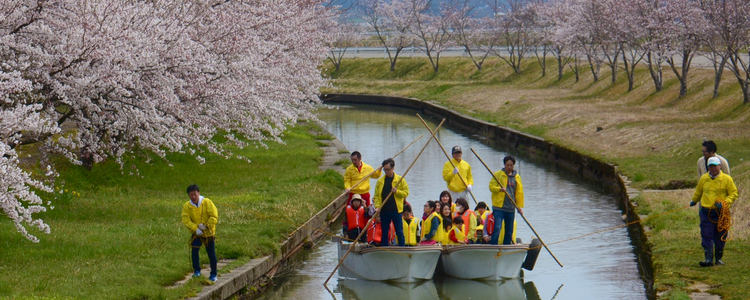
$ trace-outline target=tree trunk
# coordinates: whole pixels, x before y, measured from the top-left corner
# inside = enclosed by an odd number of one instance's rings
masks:
[[[719,94],[719,89],[722,76],[725,66],[727,61],[725,56],[722,56],[718,66],[716,64],[715,58],[713,62],[715,73],[715,81],[714,85],[713,98],[717,98]]]
[[[557,57],[558,65],[558,81],[561,81],[563,77],[563,72],[564,66],[562,62],[562,54],[560,53],[559,52]]]
[[[653,61],[653,52],[649,51],[647,55],[647,60],[650,74],[655,85],[655,88],[657,92],[661,91],[663,88],[663,82],[662,69],[660,63],[658,62],[655,64]]]
[[[598,82],[599,78],[598,69],[596,68],[595,67],[590,54],[587,54],[587,59],[591,69],[594,82]]]

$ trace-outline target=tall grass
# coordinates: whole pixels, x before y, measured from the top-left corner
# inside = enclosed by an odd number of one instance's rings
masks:
[[[284,136],[285,145],[270,143],[267,148],[251,147],[234,152],[249,158],[252,162],[207,155],[205,164],[201,164],[191,155],[169,155],[169,162],[158,160],[149,165],[133,159],[123,171],[116,163],[107,162],[96,166],[90,171],[69,164],[62,168],[59,182],[65,184],[59,201],[54,202],[55,209],[40,216],[53,228],[50,235],[40,235],[41,243],[32,244],[19,235],[7,219],[0,219],[0,266],[3,275],[0,281],[0,297],[29,298],[115,299],[178,299],[194,294],[201,286],[197,279],[175,289],[166,288],[192,271],[188,244],[189,234],[180,221],[181,206],[187,200],[186,187],[194,182],[201,187],[201,194],[215,202],[219,212],[219,223],[217,227],[217,253],[220,259],[234,259],[244,261],[278,251],[278,246],[288,233],[327,204],[341,189],[341,176],[334,171],[320,172],[318,166],[322,152],[305,126],[290,129]],[[128,175],[137,168],[139,175]]]

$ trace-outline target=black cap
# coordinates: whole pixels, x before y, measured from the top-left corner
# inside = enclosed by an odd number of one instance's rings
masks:
[[[452,153],[458,153],[456,152],[462,153],[462,150],[460,146],[457,145],[452,148]]]

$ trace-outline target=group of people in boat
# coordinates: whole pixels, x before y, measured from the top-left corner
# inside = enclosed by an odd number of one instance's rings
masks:
[[[494,173],[494,177],[488,184],[492,200],[490,208],[485,202],[478,202],[472,211],[466,198],[472,194],[473,178],[470,164],[462,159],[462,148],[456,145],[452,149],[452,159],[445,163],[442,174],[448,189],[441,192],[438,200],[430,200],[425,203],[422,218],[416,218],[413,209],[406,199],[410,195],[407,181],[394,172],[395,160],[388,158],[382,162],[382,170],[377,170],[362,161],[361,152],[353,151],[350,156],[352,163],[346,170],[344,177],[344,185],[349,195],[343,229],[345,235],[351,242],[359,238],[360,242],[378,246],[396,245],[401,246],[416,246],[422,244],[430,245],[439,243],[443,245],[470,244],[510,244],[515,242],[515,210],[523,215],[524,198],[521,177],[515,169],[516,158],[509,155],[504,157],[503,162],[504,168]],[[371,198],[369,179],[377,179],[373,196]]]

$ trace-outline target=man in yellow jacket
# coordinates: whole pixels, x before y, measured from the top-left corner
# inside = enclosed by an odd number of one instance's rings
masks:
[[[498,183],[494,178],[490,179],[489,188],[492,194],[492,205],[494,221],[494,227],[490,241],[491,244],[498,244],[499,237],[501,228],[504,226],[505,230],[503,244],[511,244],[514,229],[515,213],[516,206],[519,214],[523,215],[524,197],[523,187],[520,176],[514,168],[516,160],[513,156],[508,155],[503,158],[504,168],[494,174],[500,182]],[[512,202],[515,202],[515,207]]]
[[[381,169],[375,172],[372,167],[362,161],[362,157],[359,151],[352,152],[350,157],[353,165],[348,166],[344,175],[344,183],[347,194],[349,192],[347,205],[349,205],[353,195],[357,194],[361,195],[365,207],[369,207],[371,204],[369,177],[370,178],[377,179],[382,175]],[[363,181],[354,187],[354,185],[361,180]],[[368,179],[363,179],[368,176],[369,175]]]
[[[724,265],[722,259],[725,242],[720,238],[727,233],[726,229],[719,231],[718,222],[722,214],[722,209],[724,205],[729,206],[737,199],[738,195],[737,187],[730,176],[722,172],[722,168],[720,159],[716,157],[709,157],[707,163],[708,169],[708,173],[702,175],[697,186],[690,205],[693,206],[700,203],[699,215],[700,219],[700,226],[702,242],[701,244],[704,249],[705,260],[699,263],[702,267],[717,265]]]
[[[391,158],[387,158],[382,164],[385,175],[376,182],[375,195],[373,201],[380,212],[382,236],[388,236],[391,222],[395,230],[399,246],[405,246],[405,238],[403,230],[403,220],[402,215],[405,199],[409,194],[408,183],[400,176],[394,173],[395,161]],[[388,246],[388,239],[382,239],[381,246]],[[389,194],[392,195],[386,200]]]
[[[210,261],[211,272],[209,280],[213,282],[217,281],[217,259],[215,251],[215,232],[218,221],[218,213],[217,209],[211,200],[200,195],[199,187],[194,184],[187,187],[187,192],[190,199],[183,206],[181,218],[182,222],[191,233],[192,263],[194,271],[193,277],[201,277],[201,267],[199,257],[199,250],[204,244]]]
[[[473,176],[471,170],[471,166],[464,160],[462,160],[462,150],[460,146],[454,146],[452,149],[452,154],[453,158],[449,161],[445,163],[442,173],[444,180],[446,181],[448,190],[454,200],[460,198],[469,199],[469,192],[471,192],[473,183]]]

